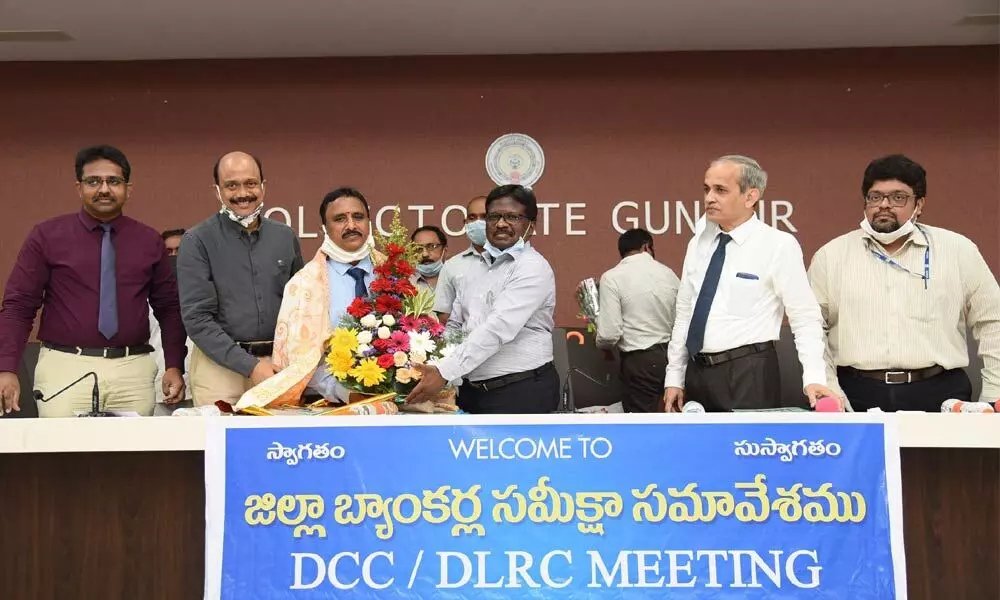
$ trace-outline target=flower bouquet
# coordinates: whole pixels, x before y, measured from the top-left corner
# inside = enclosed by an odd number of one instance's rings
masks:
[[[399,218],[397,208],[388,238],[376,237],[376,245],[386,257],[374,267],[375,278],[369,286],[369,295],[354,300],[329,339],[325,365],[338,382],[350,390],[365,395],[395,394],[396,401],[401,404],[420,379],[420,373],[413,365],[432,364],[450,353],[455,343],[445,337],[445,328],[433,313],[433,293],[425,290],[418,292],[410,280],[414,272],[418,254]],[[450,398],[454,398],[454,390],[449,390]]]
[[[582,319],[587,325],[587,331],[593,333],[596,328],[596,323],[599,313],[599,296],[597,284],[593,278],[589,278],[582,281],[577,287],[576,296],[580,311],[577,316]]]

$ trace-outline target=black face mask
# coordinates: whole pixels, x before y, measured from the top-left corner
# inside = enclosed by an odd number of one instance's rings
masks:
[[[174,273],[176,279],[177,271],[177,256],[169,256],[168,259],[173,273]]]

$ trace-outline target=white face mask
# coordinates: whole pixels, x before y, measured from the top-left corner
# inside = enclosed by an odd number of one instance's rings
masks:
[[[262,201],[251,214],[244,217],[239,216],[222,201],[221,195],[221,191],[217,185],[216,186],[217,196],[222,206],[219,212],[227,215],[229,219],[238,223],[245,228],[249,228],[258,219],[262,212],[263,208],[263,203]]]
[[[860,224],[861,229],[875,240],[884,245],[889,245],[911,234],[916,228],[915,221],[919,213],[915,211],[911,218],[894,231],[885,233],[874,230],[866,215],[862,220]]]
[[[526,245],[525,240],[529,235],[531,228],[529,227],[521,237],[517,241],[514,245],[504,250],[502,250],[494,246],[488,241],[484,244],[484,248],[487,253],[494,258],[494,260],[509,252],[522,250]]]
[[[369,256],[375,245],[373,236],[370,233],[363,245],[355,251],[348,251],[335,244],[324,229],[324,240],[320,249],[326,256],[335,261],[348,264],[360,261]]]

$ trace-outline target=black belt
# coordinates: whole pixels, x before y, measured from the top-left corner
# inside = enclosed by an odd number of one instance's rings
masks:
[[[776,346],[773,340],[768,342],[749,344],[721,352],[713,353],[699,353],[690,358],[692,361],[700,365],[709,367],[714,366],[740,358],[772,349]]]
[[[252,356],[261,357],[271,356],[273,352],[273,342],[269,341],[261,341],[259,342],[237,342],[237,345]]]
[[[861,370],[850,367],[838,367],[838,372],[842,371],[849,375],[871,379],[883,382],[888,385],[894,385],[912,383],[932,378],[946,371],[943,367],[936,365],[929,367],[910,371],[897,369],[887,370]]]
[[[122,358],[133,355],[140,355],[152,353],[155,349],[149,344],[120,347],[89,348],[74,346],[65,346],[42,342],[41,346],[55,351],[89,357],[99,357],[115,359]]]
[[[543,374],[554,368],[553,363],[549,362],[542,366],[533,370],[525,371],[474,382],[465,379],[465,383],[476,389],[484,392],[501,388],[508,385],[533,378]]]
[[[621,356],[627,356],[635,354],[647,352],[656,350],[666,352],[668,348],[668,343],[657,343],[647,348],[638,350],[630,351],[620,351]]]

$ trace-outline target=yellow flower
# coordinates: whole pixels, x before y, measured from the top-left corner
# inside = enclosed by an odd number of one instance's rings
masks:
[[[379,366],[376,359],[372,358],[362,359],[358,365],[350,370],[348,373],[364,386],[373,386],[382,382],[385,378],[385,370]]]
[[[331,349],[345,349],[349,352],[355,351],[359,345],[357,334],[358,332],[352,329],[338,327],[333,333],[330,339],[329,344]]]
[[[341,347],[337,347],[330,351],[326,359],[327,364],[336,378],[341,380],[345,379],[354,365],[354,362],[351,351]]]

